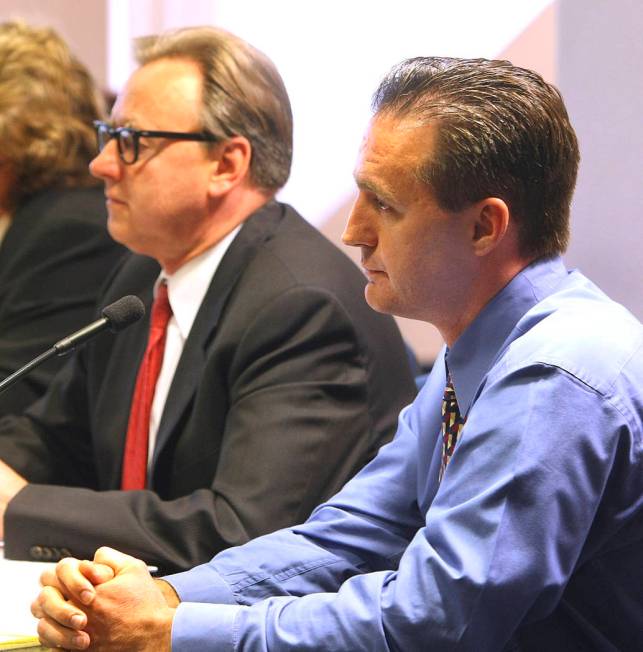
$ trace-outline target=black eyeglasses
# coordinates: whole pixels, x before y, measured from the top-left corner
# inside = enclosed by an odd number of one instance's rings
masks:
[[[128,127],[113,127],[103,121],[93,121],[96,132],[99,153],[112,138],[116,138],[119,155],[123,163],[130,165],[137,161],[139,153],[139,141],[141,137],[150,138],[162,138],[189,141],[215,142],[219,139],[213,135],[200,132],[179,132],[144,130],[139,130]]]

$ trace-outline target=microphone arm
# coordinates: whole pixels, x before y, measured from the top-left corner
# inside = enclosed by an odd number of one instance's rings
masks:
[[[102,318],[82,328],[70,335],[58,341],[50,350],[54,354],[60,356],[66,355],[72,351],[77,347],[109,327],[111,322],[105,317]]]
[[[53,357],[66,355],[88,340],[94,337],[109,327],[113,332],[117,332],[137,321],[143,316],[145,311],[144,306],[140,299],[132,295],[128,295],[111,304],[102,310],[101,318],[60,340],[49,349],[35,358],[6,378],[0,384],[0,395],[17,381],[36,367]]]
[[[21,378],[29,373],[33,369],[43,363],[50,358],[56,355],[56,351],[53,347],[35,358],[3,380],[0,384],[0,394],[5,391]]]

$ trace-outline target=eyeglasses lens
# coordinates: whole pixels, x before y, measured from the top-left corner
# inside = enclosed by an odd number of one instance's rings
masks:
[[[136,137],[134,132],[128,129],[121,129],[118,134],[119,142],[119,147],[120,153],[124,162],[129,164],[134,163],[137,157]]]
[[[111,138],[110,134],[109,129],[106,125],[96,125],[97,142],[99,151],[103,151],[102,150]]]

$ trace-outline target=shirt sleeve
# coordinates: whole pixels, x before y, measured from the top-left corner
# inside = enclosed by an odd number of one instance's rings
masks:
[[[357,650],[380,651],[421,649],[501,650],[521,622],[537,620],[553,610],[572,572],[584,553],[584,544],[605,492],[614,459],[634,445],[630,423],[614,404],[571,375],[556,368],[536,365],[490,379],[472,409],[443,481],[434,494],[437,457],[435,420],[422,418],[424,392],[401,421],[397,437],[359,476],[301,527],[269,536],[234,551],[210,562],[240,606],[186,605],[176,613],[173,650],[223,650],[256,651]],[[610,510],[618,509],[619,499],[625,505],[632,497],[612,496]],[[417,444],[417,433],[431,446]],[[430,461],[418,454],[433,450]],[[216,623],[216,638],[208,639]],[[564,411],[556,399],[565,400]]]
[[[404,418],[407,409],[401,415],[399,428],[394,442],[382,448],[378,457],[351,481],[329,502],[319,507],[305,524],[266,535],[237,548],[232,548],[219,554],[210,562],[183,573],[178,573],[164,578],[174,587],[182,602],[173,621],[173,650],[223,650],[233,640],[240,614],[252,606],[259,608],[268,597],[287,602],[311,594],[333,596],[347,578],[395,566],[423,519],[416,502],[417,454],[417,437]],[[221,605],[244,605],[222,610]],[[212,635],[214,622],[217,636]]]

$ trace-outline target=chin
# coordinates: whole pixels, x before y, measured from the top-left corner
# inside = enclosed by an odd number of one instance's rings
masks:
[[[110,236],[114,241],[125,246],[128,246],[127,237],[126,231],[118,227],[118,225],[115,225],[111,219],[108,222],[107,230]]]
[[[367,284],[365,291],[365,298],[368,305],[377,312],[385,314],[399,314],[396,310],[396,302],[391,297],[387,297],[371,284]]]

